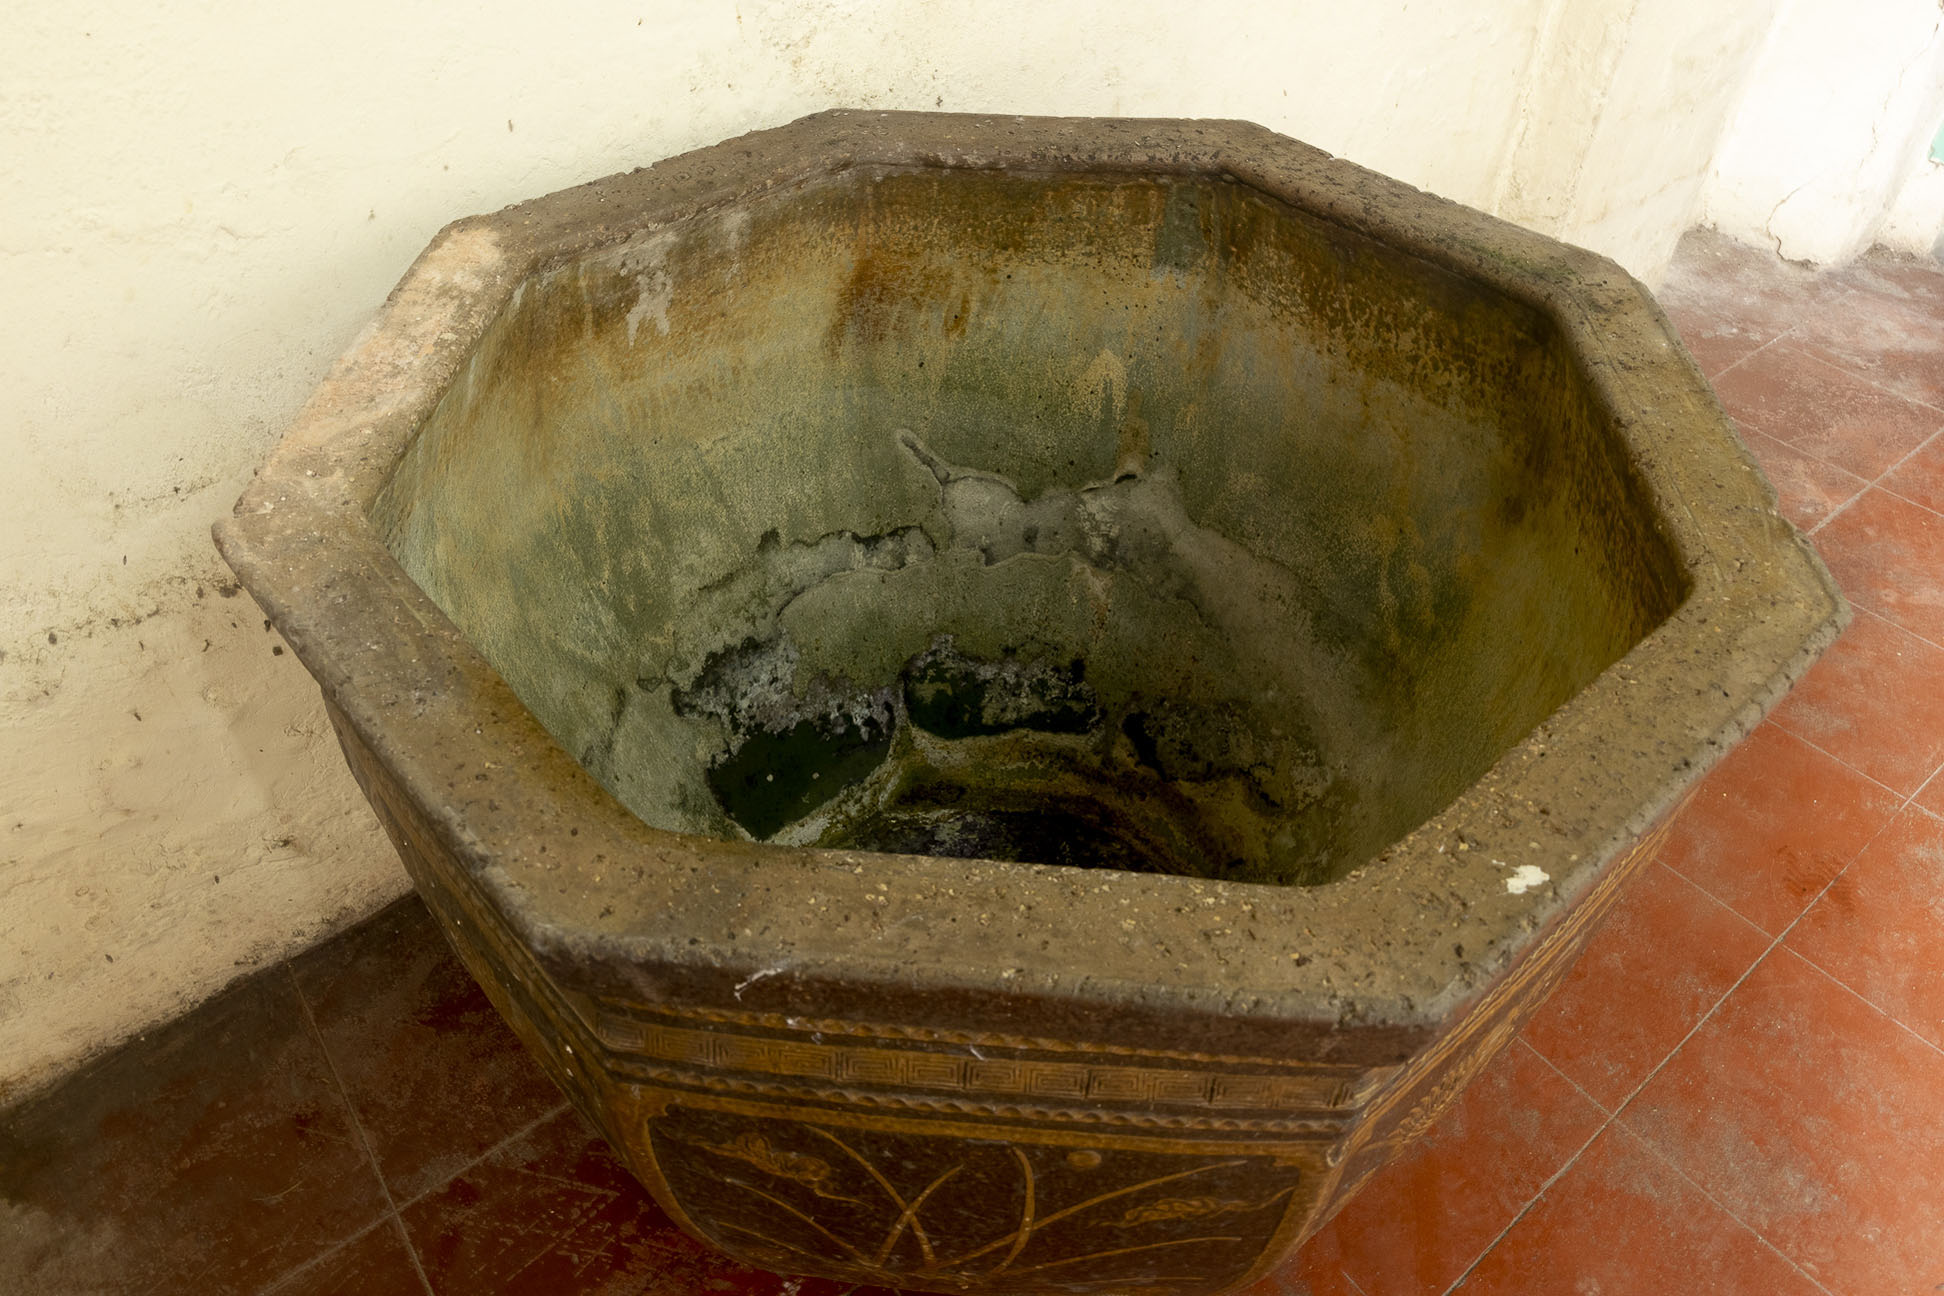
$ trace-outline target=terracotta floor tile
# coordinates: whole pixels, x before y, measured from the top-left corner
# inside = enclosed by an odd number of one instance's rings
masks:
[[[383,1195],[283,968],[227,992],[189,1017],[122,1048],[51,1093],[0,1116],[0,1292],[136,1292],[246,1292],[383,1217]]]
[[[1902,795],[1916,792],[1944,760],[1944,650],[1860,609],[1849,628],[1772,713],[1774,723],[1803,738]],[[1815,831],[1816,820],[1800,826]]]
[[[1366,1296],[1343,1270],[1342,1236],[1337,1230],[1337,1222],[1333,1221],[1300,1249],[1275,1273],[1245,1292],[1245,1296]]]
[[[264,1296],[426,1296],[427,1288],[396,1221],[388,1216],[341,1247],[328,1252],[264,1288]]]
[[[1817,545],[1836,580],[1854,604],[1877,613],[1933,643],[1944,643],[1944,517],[1879,489],[1871,489],[1825,525],[1817,537]]]
[[[336,942],[297,960],[292,968],[395,1199],[401,1202],[445,1181],[453,1172],[563,1101],[559,1092],[536,1066],[447,945],[421,902],[409,896]]]
[[[1874,249],[1849,265],[1824,276],[1831,284],[1914,305],[1936,318],[1944,319],[1944,265],[1933,259],[1918,259],[1881,249]]]
[[[780,1292],[784,1280],[737,1266],[679,1233],[596,1134],[569,1108],[505,1144],[443,1186],[401,1209],[401,1216],[436,1293],[472,1293],[626,1293],[630,1296],[686,1296],[703,1291]]]
[[[1661,303],[1676,331],[1703,374],[1711,380],[1761,347],[1775,340],[1787,327],[1786,319],[1778,316],[1748,320],[1729,319],[1706,310],[1663,299]]]
[[[1626,1130],[1612,1125],[1491,1252],[1457,1290],[1469,1296],[1567,1296],[1576,1292],[1604,1296],[1667,1296],[1672,1293],[1747,1296],[1816,1296],[1818,1289],[1777,1252],[1716,1205]]]
[[[1882,488],[1935,512],[1944,512],[1944,433],[1934,437],[1883,478],[1879,484]]]
[[[1823,461],[1866,479],[1873,479],[1944,427],[1944,412],[1889,393],[1799,349],[1786,339],[1766,348],[1717,377],[1713,383],[1724,406],[1734,418]]]
[[[1944,1048],[1944,896],[1944,822],[1920,809],[1906,809],[1859,857],[1790,934],[1787,945],[1908,1028]]]
[[[1811,529],[1866,487],[1866,481],[1845,470],[1815,458],[1787,444],[1750,428],[1743,428],[1742,438],[1776,489],[1783,515],[1800,528]]]
[[[600,1137],[569,1108],[507,1142],[441,1188],[402,1208],[401,1213],[436,1293],[625,1293],[629,1296],[696,1296],[705,1292],[739,1296],[900,1296],[884,1289],[769,1273],[742,1266],[682,1233],[655,1204]]]
[[[1620,1119],[1730,1211],[1833,1292],[1932,1292],[1944,1278],[1944,1053],[1912,1035],[1785,948],[1764,960],[1622,1114]]]
[[[1534,1052],[1516,1039],[1472,1085],[1419,1146],[1375,1176],[1333,1221],[1338,1267],[1366,1293],[1434,1295],[1446,1291],[1539,1190],[1597,1131],[1605,1115]]]
[[[1773,723],[1763,723],[1708,774],[1670,830],[1661,858],[1679,873],[1771,936],[1780,935],[1896,812],[1900,798]],[[1935,663],[1944,679],[1944,652]]]
[[[1770,938],[1679,874],[1657,863],[1636,877],[1560,987],[1525,1029],[1524,1037],[1531,1046],[1609,1111],[1616,1110],[1770,946]]]
[[[1704,373],[1711,377],[1784,333],[1800,314],[1804,302],[1827,290],[1816,276],[1777,262],[1772,256],[1709,231],[1697,230],[1686,235],[1657,297]]]
[[[1931,780],[1920,790],[1912,800],[1913,804],[1928,810],[1935,815],[1944,817],[1944,777],[1933,776]]]
[[[1899,297],[1883,292],[1853,291],[1835,294],[1805,310],[1791,331],[1790,344],[1906,398],[1944,407],[1944,314],[1921,295]]]

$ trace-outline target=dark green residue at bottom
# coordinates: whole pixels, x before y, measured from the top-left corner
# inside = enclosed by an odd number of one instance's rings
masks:
[[[707,772],[708,782],[724,811],[754,837],[764,840],[817,808],[850,784],[866,776],[884,760],[891,748],[889,728],[867,723],[854,724],[842,718],[803,720],[780,732],[754,731],[736,750]]]
[[[872,818],[825,845],[900,854],[989,859],[1084,868],[1109,868],[1135,872],[1174,871],[1149,856],[1142,846],[1101,825],[1095,817],[1063,807],[1054,806],[1028,811],[976,807],[956,812],[927,814],[890,812]]]

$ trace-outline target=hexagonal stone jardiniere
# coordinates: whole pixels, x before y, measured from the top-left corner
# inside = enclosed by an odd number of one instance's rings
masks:
[[[1215,1292],[1260,1274],[1442,1111],[1557,979],[1674,802],[1831,639],[1844,610],[1645,291],[1611,263],[1410,189],[1248,124],[831,113],[454,225],[439,235],[306,409],[217,536],[227,557],[323,687],[352,766],[458,951],[537,1056],[677,1220],[705,1241],[767,1268],[932,1291]]]

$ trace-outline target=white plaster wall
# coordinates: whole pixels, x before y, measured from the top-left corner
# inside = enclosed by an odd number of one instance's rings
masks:
[[[1944,163],[1932,161],[1926,148],[1906,177],[1876,237],[1877,244],[1912,256],[1928,256],[1944,260]]]
[[[1773,249],[1788,259],[1827,264],[1842,263],[1868,247],[1883,226],[1896,198],[1923,158],[1944,109],[1944,11],[1938,0],[1785,0],[1712,168],[1704,198],[1706,222],[1740,240]]]
[[[1628,19],[1617,32],[1608,18],[1601,49],[1612,49],[1610,73],[1577,79],[1576,93],[1599,103],[1570,186],[1554,183],[1566,206],[1560,221],[1545,231],[1612,256],[1650,284],[1658,284],[1682,232],[1697,214],[1705,181],[1745,79],[1762,48],[1779,0],[1631,0],[1583,7],[1604,16],[1624,11]]]
[[[1612,256],[1650,284],[1659,282],[1676,240],[1694,213],[1715,151],[1748,72],[1765,39],[1779,0],[1697,3],[1693,0],[1615,0],[1606,4],[1561,0],[1548,6],[1523,84],[1513,147],[1493,194],[1491,209],[1521,224]]]
[[[753,0],[683,3],[344,0],[330,7],[125,0],[13,8],[0,49],[0,138],[9,150],[0,221],[0,846],[0,1099],[354,919],[404,889],[403,877],[347,778],[306,678],[229,584],[206,536],[311,385],[443,222],[831,106],[1249,117],[1457,200],[1491,204],[1654,273],[1688,220],[1693,177],[1734,89],[1732,67],[1767,19],[1767,2],[1679,5],[1660,0],[1486,0],[1465,4],[1130,0],[953,4],[937,0]]]

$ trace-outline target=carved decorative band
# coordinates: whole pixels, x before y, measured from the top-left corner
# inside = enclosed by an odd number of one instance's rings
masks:
[[[814,1101],[840,1108],[875,1108],[937,1116],[1042,1124],[1073,1124],[1145,1130],[1188,1131],[1217,1134],[1268,1134],[1288,1136],[1305,1143],[1327,1143],[1344,1133],[1355,1113],[1295,1118],[1256,1118],[1208,1114],[1167,1113],[1099,1107],[1065,1107],[906,1093],[830,1088],[809,1084],[774,1083],[742,1076],[685,1072],[649,1066],[632,1066],[623,1071],[625,1078],[645,1085],[665,1087],[674,1095],[679,1087],[709,1095],[737,1094],[785,1103],[783,1111],[795,1120],[804,1114],[793,1105]]]
[[[1010,1057],[988,1058],[941,1052],[777,1039],[602,1016],[599,1031],[604,1044],[629,1057],[713,1072],[752,1073],[839,1085],[956,1093],[994,1097],[1168,1106],[1217,1111],[1325,1111],[1346,1109],[1356,1096],[1355,1086],[1344,1076],[1267,1075]]]
[[[1295,1074],[1353,1080],[1366,1073],[1366,1068],[1252,1055],[1217,1054],[938,1027],[796,1016],[782,1013],[665,1003],[648,1008],[628,1001],[599,997],[591,1000],[598,1011],[601,1031],[632,1028],[634,1015],[646,1011],[656,1016],[803,1034],[1058,1053],[1148,1061],[1180,1061],[1208,1065],[1235,1065]]]

